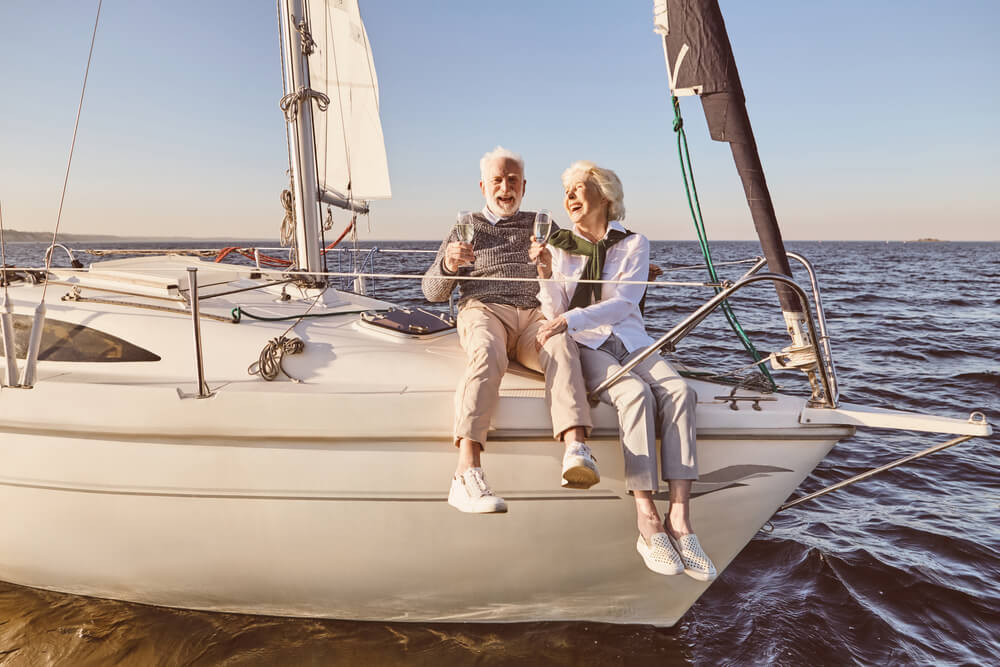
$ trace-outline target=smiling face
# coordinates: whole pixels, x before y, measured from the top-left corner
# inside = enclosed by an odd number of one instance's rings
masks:
[[[588,226],[598,226],[606,224],[608,220],[608,201],[601,193],[598,187],[588,177],[588,173],[580,171],[568,179],[565,188],[564,207],[570,219],[575,225],[584,224]]]
[[[509,217],[518,211],[525,191],[526,183],[523,177],[523,171],[517,161],[507,158],[500,158],[491,161],[484,172],[484,180],[480,182],[480,186],[489,208],[493,213],[501,217]]]

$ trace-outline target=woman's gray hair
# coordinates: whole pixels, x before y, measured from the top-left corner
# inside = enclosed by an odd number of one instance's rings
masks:
[[[582,175],[584,179],[594,183],[603,197],[608,200],[608,220],[623,220],[625,216],[623,186],[618,176],[611,170],[599,167],[591,161],[581,160],[574,163],[562,173],[562,186],[567,187],[574,178]]]
[[[498,145],[495,149],[483,155],[480,161],[481,181],[485,182],[487,179],[486,171],[489,164],[498,159],[511,159],[519,165],[522,175],[524,174],[524,162],[521,156],[506,149]]]

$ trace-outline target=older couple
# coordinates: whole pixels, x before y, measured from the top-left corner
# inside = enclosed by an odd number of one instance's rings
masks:
[[[623,190],[617,175],[590,162],[576,162],[563,174],[564,206],[574,228],[555,231],[546,244],[531,240],[534,212],[519,211],[525,188],[523,159],[499,146],[481,159],[481,188],[487,204],[474,218],[474,243],[461,242],[454,230],[443,243],[423,282],[424,295],[431,301],[446,301],[457,281],[460,293],[457,329],[469,364],[456,392],[454,436],[460,455],[447,502],[463,512],[506,512],[506,502],[492,491],[482,470],[481,456],[503,376],[510,358],[544,374],[554,436],[565,444],[561,485],[568,488],[588,488],[601,479],[586,440],[591,424],[586,392],[618,370],[635,353],[652,342],[643,325],[639,304],[644,292],[644,285],[573,282],[578,280],[645,281],[649,270],[649,242],[644,236],[627,231],[618,221],[624,218]],[[717,572],[693,532],[688,509],[691,481],[697,477],[695,437],[695,394],[660,355],[653,355],[598,397],[616,408],[625,458],[625,485],[635,498],[639,535],[636,548],[648,568],[662,575],[685,573],[704,582],[714,579]],[[669,482],[670,506],[662,521],[653,499],[661,476]],[[466,276],[490,278],[537,277],[544,281],[460,280]],[[657,465],[657,433],[662,444]]]

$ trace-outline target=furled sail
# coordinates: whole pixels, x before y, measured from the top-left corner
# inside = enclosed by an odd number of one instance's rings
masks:
[[[717,0],[654,0],[654,28],[663,38],[670,87],[674,95],[700,95],[712,139],[730,143],[736,166],[742,182],[755,227],[771,272],[792,275],[745,105],[745,98],[727,32]],[[778,294],[787,320],[798,319],[803,310],[794,292],[784,285],[778,285]]]
[[[310,31],[315,46],[308,58],[310,83],[312,89],[329,97],[328,109],[313,115],[320,197],[326,201],[353,201],[391,198],[391,193],[383,134],[379,114],[379,91],[370,44],[361,18],[357,0],[308,0],[306,4]]]

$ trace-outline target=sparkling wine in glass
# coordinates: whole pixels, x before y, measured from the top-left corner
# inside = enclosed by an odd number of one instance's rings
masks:
[[[471,211],[464,210],[457,213],[456,224],[456,230],[459,240],[465,243],[472,243],[474,238],[474,231],[472,215]]]
[[[474,229],[472,212],[467,210],[463,210],[458,212],[456,219],[456,223],[455,227],[458,240],[464,243],[470,244],[473,242],[475,233]]]
[[[549,210],[545,209],[540,209],[536,214],[533,227],[533,237],[537,242],[542,243],[546,241],[549,235],[551,228],[551,216]]]

